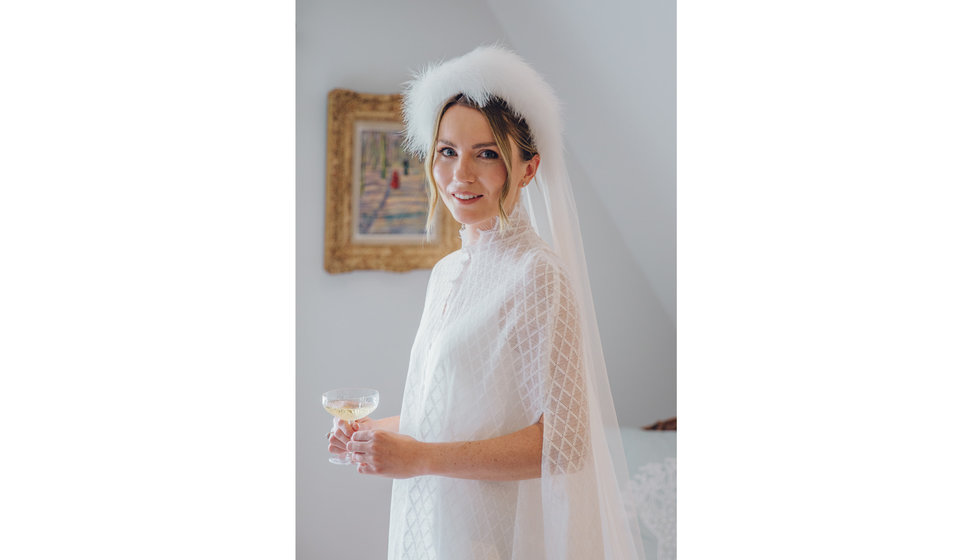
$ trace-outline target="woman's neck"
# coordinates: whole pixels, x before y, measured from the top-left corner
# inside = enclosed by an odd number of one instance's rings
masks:
[[[476,225],[465,225],[460,232],[460,236],[464,247],[474,245],[480,242],[484,237],[494,238],[505,232],[501,232],[500,216],[495,216],[491,219]],[[520,220],[519,212],[520,202],[515,202],[508,212],[509,223],[506,227],[509,229],[515,226],[515,222]]]

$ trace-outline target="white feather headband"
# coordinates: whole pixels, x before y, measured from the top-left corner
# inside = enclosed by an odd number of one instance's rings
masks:
[[[481,46],[464,55],[438,64],[430,65],[407,83],[404,93],[405,148],[421,158],[425,157],[433,138],[435,122],[442,107],[451,98],[462,93],[481,106],[485,106],[492,95],[505,101],[513,112],[524,119],[528,124],[543,161],[561,162],[561,123],[559,101],[550,85],[518,55],[500,46]]]

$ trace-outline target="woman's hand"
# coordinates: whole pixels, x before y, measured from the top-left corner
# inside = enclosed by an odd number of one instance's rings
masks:
[[[373,474],[391,478],[407,478],[423,474],[424,445],[412,437],[385,430],[363,427],[353,432],[346,449],[352,452],[352,460],[358,464],[358,473]]]
[[[350,422],[334,417],[333,421],[333,425],[328,438],[329,445],[328,449],[330,453],[339,454],[344,454],[347,450],[347,444],[350,440],[351,435],[358,429],[358,422]],[[362,422],[368,420],[363,418]]]

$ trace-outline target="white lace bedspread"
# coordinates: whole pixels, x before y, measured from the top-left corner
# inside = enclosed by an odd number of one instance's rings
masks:
[[[630,485],[637,508],[638,519],[648,560],[675,560],[676,553],[676,431],[649,431],[636,428],[622,428],[622,436],[631,479]]]

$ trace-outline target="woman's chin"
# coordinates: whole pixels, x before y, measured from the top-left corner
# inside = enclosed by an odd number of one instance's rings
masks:
[[[454,219],[463,226],[468,227],[475,227],[476,224],[480,224],[487,221],[480,216],[476,216],[471,212],[455,210],[450,212]]]

